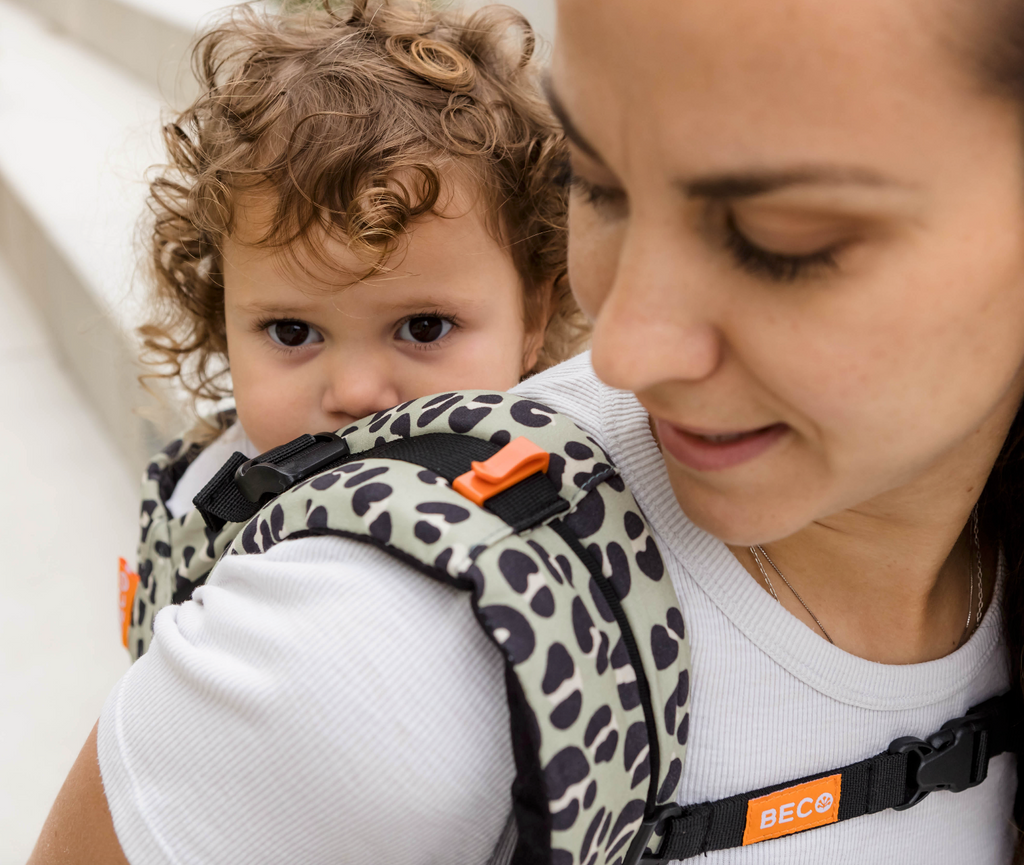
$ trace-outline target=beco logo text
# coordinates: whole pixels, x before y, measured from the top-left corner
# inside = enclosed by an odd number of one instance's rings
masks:
[[[760,829],[766,829],[775,825],[793,822],[795,818],[805,819],[815,813],[824,814],[830,810],[834,800],[830,793],[824,792],[815,799],[805,797],[796,802],[790,802],[780,805],[778,809],[772,808],[765,809],[761,814]]]
[[[836,774],[779,790],[749,801],[743,844],[749,844],[786,835],[837,821],[841,788],[841,776]]]

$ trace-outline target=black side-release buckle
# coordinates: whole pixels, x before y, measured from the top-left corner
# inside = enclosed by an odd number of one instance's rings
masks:
[[[299,452],[274,462],[266,461],[273,452],[250,459],[238,467],[234,476],[235,483],[246,499],[254,503],[262,502],[264,496],[276,496],[286,491],[302,479],[309,477],[349,454],[349,446],[346,440],[333,433],[321,433],[307,437],[312,440]]]
[[[983,713],[970,713],[965,716],[948,722],[936,733],[924,740],[914,737],[901,737],[891,743],[888,750],[890,754],[908,754],[906,798],[903,805],[894,806],[894,810],[905,810],[919,803],[931,792],[943,790],[960,792],[982,783],[988,775],[988,718]]]
[[[653,814],[649,817],[645,816],[631,843],[623,861],[621,865],[652,865],[668,861],[657,853],[647,855],[647,849],[652,837],[662,822],[680,816],[684,809],[678,804],[671,803],[656,808]]]

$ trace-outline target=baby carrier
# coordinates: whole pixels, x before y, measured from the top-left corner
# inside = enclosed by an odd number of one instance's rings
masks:
[[[493,862],[589,865],[664,862],[775,838],[892,807],[910,807],[934,789],[963,790],[984,780],[989,758],[1010,747],[1009,715],[1003,697],[988,703],[926,740],[903,738],[870,760],[723,800],[684,807],[675,804],[689,732],[689,652],[683,618],[656,544],[639,507],[601,446],[569,419],[535,402],[507,394],[468,391],[423,398],[379,413],[337,433],[307,435],[251,460],[236,452],[195,499],[197,509],[176,520],[164,504],[200,447],[173,443],[150,464],[145,480],[137,588],[126,602],[126,643],[136,658],[147,649],[156,610],[188,599],[222,555],[260,554],[281,541],[329,534],[373,544],[435,579],[468,593],[478,622],[503,654],[517,776],[512,789],[512,817]]]

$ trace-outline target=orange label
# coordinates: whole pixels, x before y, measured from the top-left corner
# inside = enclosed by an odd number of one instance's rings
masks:
[[[118,582],[119,586],[119,612],[122,643],[124,647],[128,648],[128,632],[131,621],[132,610],[134,598],[139,580],[139,576],[128,568],[125,558],[119,558]]]
[[[794,786],[749,801],[743,845],[750,844],[837,822],[841,788],[841,775],[837,774]]]

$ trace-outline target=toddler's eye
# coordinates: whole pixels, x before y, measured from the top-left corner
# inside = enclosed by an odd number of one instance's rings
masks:
[[[399,330],[398,338],[406,341],[422,343],[430,343],[435,342],[449,333],[453,326],[452,322],[438,316],[419,316],[406,321]]]
[[[296,320],[280,320],[272,323],[267,327],[267,331],[273,341],[279,345],[289,348],[295,348],[324,341],[322,335],[315,329],[304,322]]]

